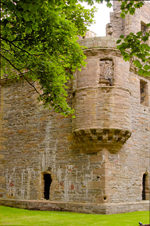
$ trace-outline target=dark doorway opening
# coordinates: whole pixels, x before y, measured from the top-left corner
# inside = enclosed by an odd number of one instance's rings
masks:
[[[44,176],[44,199],[49,200],[50,194],[50,188],[52,181],[51,175],[50,174],[46,174],[46,173],[42,176]]]
[[[146,184],[147,174],[145,173],[143,174],[142,185],[142,200],[146,200]]]

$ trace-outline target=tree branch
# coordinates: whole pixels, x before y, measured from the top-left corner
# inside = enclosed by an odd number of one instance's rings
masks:
[[[5,59],[13,68],[19,72],[22,77],[26,80],[29,85],[33,87],[36,92],[40,95],[40,93],[39,92],[33,84],[34,83],[32,83],[23,75],[25,74],[21,72],[20,69],[19,69],[8,59],[0,53],[1,57]]]
[[[0,37],[1,39],[6,41],[7,42],[8,42],[14,46],[15,47],[19,49],[24,52],[25,52],[29,55],[34,56],[27,51],[21,48],[16,45],[11,41],[10,41],[7,39]]]

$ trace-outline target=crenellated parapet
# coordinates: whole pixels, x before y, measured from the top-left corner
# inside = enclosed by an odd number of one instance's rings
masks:
[[[97,152],[106,147],[111,152],[117,152],[128,139],[131,135],[130,103],[130,90],[128,89],[128,85],[129,63],[124,62],[118,51],[115,47],[115,41],[108,38],[97,38],[85,40],[87,48],[85,52],[87,56],[87,65],[81,72],[77,72],[74,84],[74,98],[73,103],[76,114],[76,117],[73,121],[73,132],[75,136],[76,143],[80,150],[87,153]],[[83,40],[81,45],[84,45]]]

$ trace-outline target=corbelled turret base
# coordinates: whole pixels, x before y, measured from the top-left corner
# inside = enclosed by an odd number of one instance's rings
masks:
[[[105,148],[112,153],[115,153],[120,150],[122,146],[131,135],[131,132],[127,130],[115,129],[110,129],[106,128],[100,129],[92,128],[94,129],[85,129],[75,130],[74,133],[75,144],[81,152],[88,153],[94,153],[100,151],[104,148]]]

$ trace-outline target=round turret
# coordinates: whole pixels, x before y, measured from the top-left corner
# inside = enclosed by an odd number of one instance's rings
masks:
[[[114,48],[114,42],[111,41],[112,47],[107,47],[106,38],[94,38],[93,41],[100,44],[95,47],[90,47],[84,52],[87,56],[87,66],[80,72],[76,72],[76,78],[74,82],[74,98],[73,103],[75,111],[76,117],[73,121],[73,132],[75,136],[76,143],[82,151],[87,153],[100,151],[101,149],[106,148],[111,152],[115,152],[119,150],[126,141],[131,136],[130,119],[130,92],[128,88],[128,81],[129,63],[124,62],[118,51]],[[92,42],[89,38],[90,46]]]

